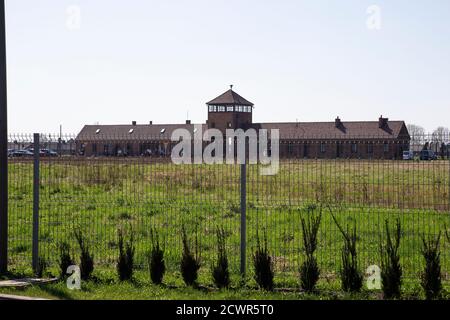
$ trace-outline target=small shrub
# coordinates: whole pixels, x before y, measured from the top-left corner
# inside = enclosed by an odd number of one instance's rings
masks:
[[[217,228],[217,251],[218,249],[216,265],[213,268],[212,274],[215,285],[219,288],[228,288],[230,283],[230,278],[228,266],[228,259],[226,251],[226,235],[223,228],[221,229]]]
[[[272,259],[268,253],[267,244],[267,235],[265,231],[264,236],[264,247],[261,247],[260,239],[257,232],[257,247],[255,252],[253,258],[255,273],[255,280],[260,288],[268,291],[272,291],[274,286],[274,281],[273,283],[274,275],[273,264]]]
[[[307,256],[305,261],[303,263],[300,268],[300,278],[301,286],[305,291],[310,293],[314,291],[316,284],[318,281],[320,276],[320,272],[316,258],[313,256]]]
[[[148,262],[151,281],[155,284],[161,284],[165,273],[166,269],[164,258],[164,250],[160,246],[158,232],[152,228],[151,233],[152,248],[148,257]]]
[[[116,267],[120,281],[124,281],[131,280],[133,275],[135,249],[134,244],[134,238],[131,230],[130,234],[130,238],[128,241],[124,241],[124,231],[120,229],[118,231],[118,238],[119,256]]]
[[[40,279],[43,278],[43,277],[46,272],[48,266],[48,262],[43,258],[39,257],[38,260],[37,267],[35,271],[35,276]]]
[[[307,219],[301,218],[302,229],[303,233],[303,240],[306,259],[300,267],[300,283],[302,288],[307,292],[313,292],[318,281],[319,280],[320,272],[315,255],[314,256],[317,246],[317,237],[322,215],[322,211],[321,207],[317,215],[313,212],[317,209],[314,205],[307,208]]]
[[[80,265],[81,277],[83,280],[87,280],[91,278],[92,273],[94,270],[94,258],[90,251],[89,245],[82,232],[80,228],[75,231],[75,237],[78,243],[81,252],[80,257]]]
[[[65,278],[67,275],[67,270],[70,266],[75,264],[70,254],[70,246],[67,242],[63,242],[59,244],[59,262],[60,274],[60,278]]]
[[[356,245],[357,238],[356,233],[356,222],[351,232],[350,232],[348,224],[346,232],[338,222],[333,214],[332,217],[341,233],[344,239],[344,244],[341,255],[342,261],[342,268],[340,272],[342,285],[342,289],[346,292],[360,292],[363,284],[363,275],[358,266],[357,254]]]
[[[400,262],[399,250],[401,237],[401,227],[400,220],[397,219],[394,239],[392,239],[391,233],[389,227],[388,220],[385,221],[386,235],[387,238],[385,247],[381,246],[381,279],[382,289],[385,299],[399,298],[401,294],[402,272],[402,268]]]
[[[200,265],[199,259],[197,255],[198,253],[198,243],[196,238],[195,254],[192,253],[189,244],[186,232],[184,225],[182,228],[183,252],[181,262],[181,273],[184,281],[186,285],[191,286],[195,285],[198,277],[198,272]]]
[[[439,298],[442,288],[441,269],[440,256],[440,252],[439,248],[441,235],[440,232],[438,236],[435,240],[430,237],[427,241],[424,236],[422,239],[423,243],[422,254],[425,260],[425,269],[421,277],[421,284],[426,296],[428,300]]]

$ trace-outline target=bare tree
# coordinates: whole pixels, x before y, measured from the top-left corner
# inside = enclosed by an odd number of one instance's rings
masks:
[[[447,127],[443,127],[441,126],[434,130],[432,136],[432,141],[434,148],[433,148],[436,153],[440,152],[441,156],[445,156],[447,152],[447,147],[450,141],[450,131]]]
[[[407,127],[409,133],[411,137],[411,146],[423,145],[425,141],[425,129],[422,127],[418,125],[412,124],[408,124]]]
[[[412,136],[419,135],[424,135],[425,133],[425,132],[424,128],[418,125],[412,124],[408,124],[407,127],[408,130],[410,135]]]
[[[443,126],[439,127],[435,130],[433,132],[433,141],[436,142],[447,142],[449,139],[450,130],[446,127],[441,127]]]

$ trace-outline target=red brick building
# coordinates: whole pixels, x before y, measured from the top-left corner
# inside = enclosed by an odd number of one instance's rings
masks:
[[[172,149],[176,142],[171,142],[171,136],[173,131],[180,128],[186,129],[193,135],[200,125],[203,131],[209,128],[215,128],[220,130],[225,134],[225,129],[279,129],[280,137],[280,158],[324,158],[401,159],[403,151],[410,149],[410,137],[404,121],[391,121],[387,118],[381,117],[375,121],[346,122],[338,117],[333,121],[327,122],[253,123],[254,105],[231,89],[207,103],[208,120],[205,124],[195,125],[188,120],[185,124],[138,124],[134,122],[129,125],[86,125],[77,136],[76,143],[79,154],[90,156],[115,156],[119,155],[138,156],[169,156]]]

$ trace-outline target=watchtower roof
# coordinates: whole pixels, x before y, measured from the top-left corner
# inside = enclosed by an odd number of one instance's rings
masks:
[[[237,93],[233,91],[232,87],[231,89],[227,91],[221,95],[207,103],[207,105],[234,105],[249,106],[253,107],[255,105],[254,104],[244,98]]]

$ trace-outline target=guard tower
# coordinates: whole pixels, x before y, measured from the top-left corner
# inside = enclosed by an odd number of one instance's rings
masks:
[[[224,135],[226,129],[248,129],[252,123],[252,115],[254,104],[250,102],[235,92],[233,90],[233,86],[231,85],[229,90],[218,97],[207,103],[208,111],[208,128],[215,128],[221,130]]]

